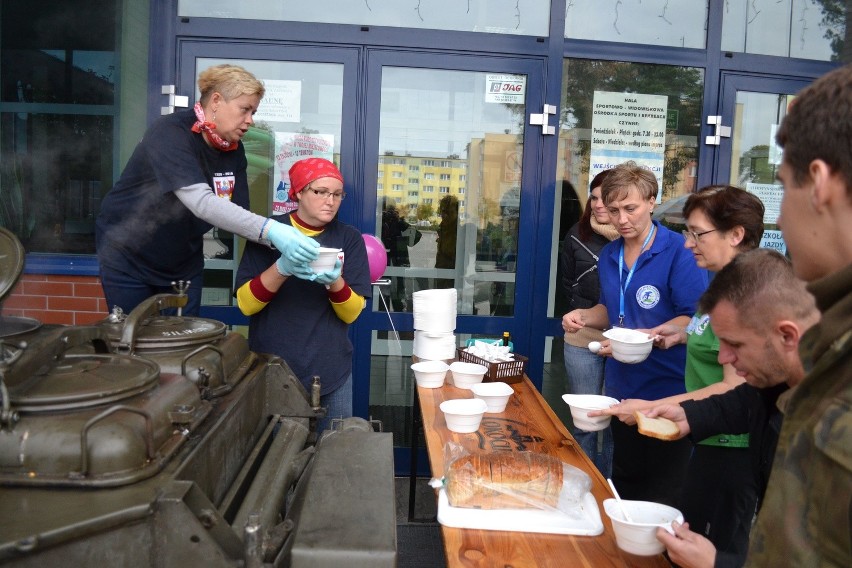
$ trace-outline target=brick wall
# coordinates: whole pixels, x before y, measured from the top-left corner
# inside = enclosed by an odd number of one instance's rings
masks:
[[[94,276],[75,276],[22,274],[16,285],[3,302],[2,315],[34,318],[46,324],[87,325],[105,318],[108,313],[99,279]]]

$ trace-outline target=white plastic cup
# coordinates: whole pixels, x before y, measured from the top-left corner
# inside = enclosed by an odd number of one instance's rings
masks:
[[[310,266],[313,271],[318,274],[332,270],[343,249],[335,248],[319,247],[319,257],[311,262]]]

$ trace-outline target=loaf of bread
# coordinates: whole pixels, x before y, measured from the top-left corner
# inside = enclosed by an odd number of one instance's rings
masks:
[[[531,452],[496,452],[487,454],[470,454],[453,461],[446,476],[446,489],[449,503],[455,507],[487,509],[528,508],[548,509],[556,507],[563,484],[563,464],[558,458]]]
[[[651,418],[638,411],[634,412],[639,432],[643,435],[669,441],[676,440],[681,437],[679,429],[675,422],[662,417]]]

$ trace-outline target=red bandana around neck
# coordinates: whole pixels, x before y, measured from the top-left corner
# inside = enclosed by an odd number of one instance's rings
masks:
[[[225,140],[215,133],[216,124],[206,120],[205,114],[199,101],[194,106],[194,110],[197,120],[192,127],[192,131],[198,133],[204,132],[215,147],[220,150],[225,151],[232,151],[237,149],[239,143],[233,143]]]

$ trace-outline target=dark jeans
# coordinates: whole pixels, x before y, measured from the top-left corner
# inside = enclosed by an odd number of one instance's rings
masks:
[[[159,286],[145,283],[124,273],[101,265],[100,272],[100,278],[107,305],[107,309],[111,311],[116,306],[121,307],[125,314],[129,314],[132,310],[145,300],[156,294],[167,293],[176,294],[171,285],[165,286]],[[202,273],[190,278],[191,284],[187,291],[188,303],[182,310],[182,315],[189,316],[198,316],[201,302]],[[175,310],[165,310],[164,313],[175,313]]]
[[[693,531],[707,537],[716,547],[718,551],[736,555],[745,559],[748,548],[749,531],[755,514],[757,495],[757,484],[749,448],[732,448],[697,444],[689,463],[681,501],[679,508]]]
[[[692,442],[686,438],[675,441],[665,441],[641,435],[635,426],[628,426],[618,420],[612,419],[611,426],[614,442],[613,469],[612,479],[621,497],[625,499],[657,502],[675,507],[679,505],[688,462],[692,449]]]
[[[353,380],[351,372],[348,377],[340,387],[333,391],[320,397],[320,405],[327,408],[327,413],[325,417],[319,421],[318,428],[318,434],[331,427],[332,420],[348,418],[352,417],[353,413]]]
[[[566,344],[564,346],[564,360],[567,378],[567,392],[573,394],[593,394],[600,395],[604,394],[604,372],[605,358],[592,353],[587,349]],[[587,455],[605,478],[611,477],[613,453],[613,441],[611,429],[608,427],[600,431],[588,432],[574,428],[571,433]]]

